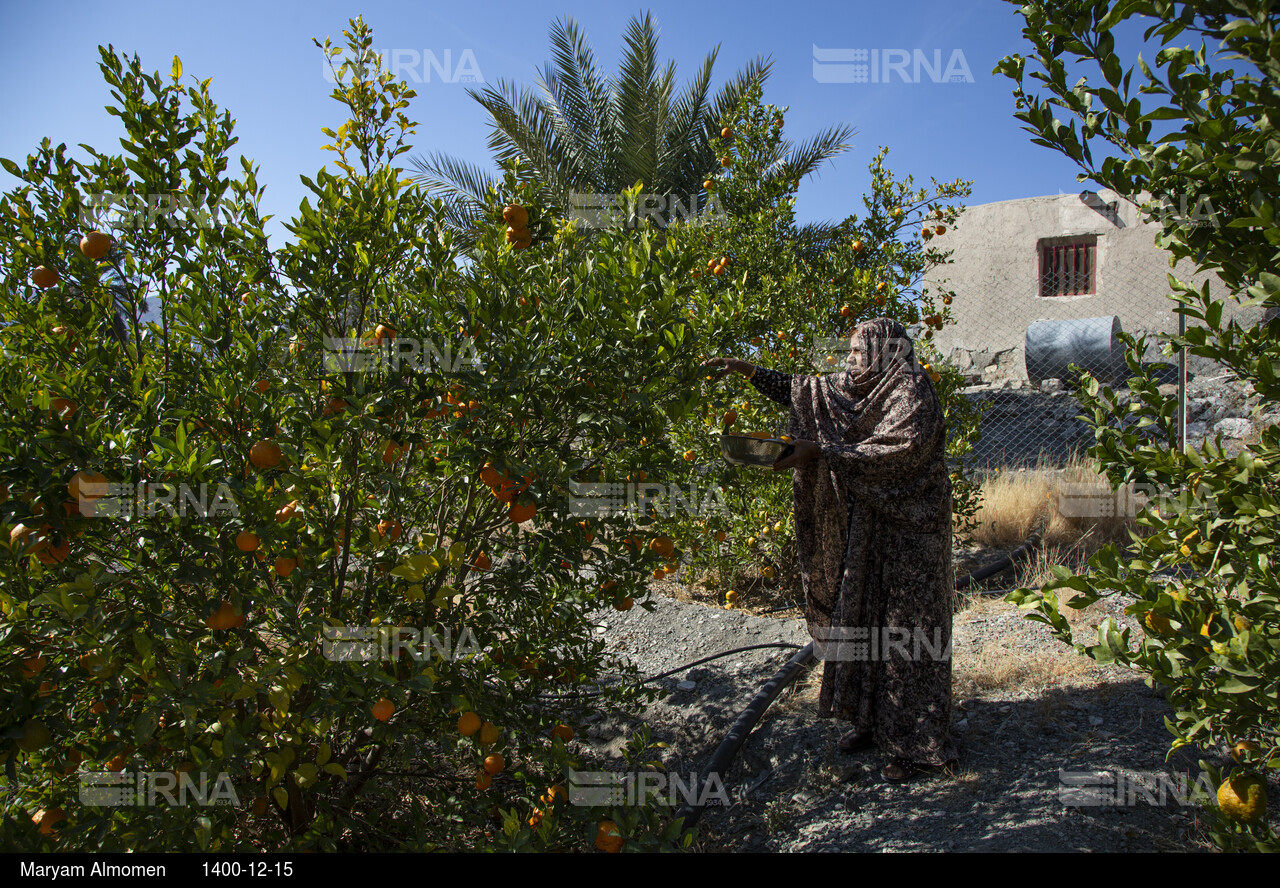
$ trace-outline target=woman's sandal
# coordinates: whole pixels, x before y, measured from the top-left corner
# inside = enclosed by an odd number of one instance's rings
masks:
[[[842,736],[838,742],[838,748],[840,752],[847,753],[855,752],[870,747],[873,743],[873,737],[870,731],[864,732],[860,732],[855,730],[849,732]]]

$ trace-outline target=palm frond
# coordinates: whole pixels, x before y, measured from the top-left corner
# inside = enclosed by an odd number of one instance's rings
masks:
[[[788,178],[798,179],[816,172],[825,162],[849,149],[852,145],[847,141],[857,134],[855,130],[845,124],[837,127],[832,127],[797,147],[791,148],[789,144],[782,146],[786,149],[785,166],[788,171]]]

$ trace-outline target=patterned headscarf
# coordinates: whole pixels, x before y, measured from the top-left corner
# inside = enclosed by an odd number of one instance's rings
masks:
[[[809,625],[825,628],[853,617],[833,614],[845,583],[846,607],[856,607],[857,589],[861,576],[859,538],[849,539],[851,512],[855,522],[887,522],[914,533],[950,533],[951,486],[945,460],[946,429],[942,407],[901,323],[888,318],[876,318],[859,324],[853,335],[867,366],[859,372],[852,369],[824,375],[792,377],[792,404],[788,435],[817,442],[823,455],[794,472],[798,555],[805,587]],[[852,561],[850,571],[843,570],[847,555]]]

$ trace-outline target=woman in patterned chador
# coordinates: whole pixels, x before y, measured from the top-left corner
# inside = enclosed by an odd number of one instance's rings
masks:
[[[806,619],[824,663],[818,716],[845,719],[853,728],[838,741],[843,752],[875,745],[890,758],[881,776],[898,783],[922,768],[951,767],[958,755],[951,735],[951,638],[953,595],[951,548],[951,485],[945,459],[946,428],[941,404],[901,324],[885,317],[864,321],[852,332],[847,370],[823,375],[788,375],[729,358],[713,358],[706,364],[742,373],[768,398],[791,407],[788,434],[796,444],[794,453],[773,465],[775,470],[793,469],[798,557],[806,599]]]

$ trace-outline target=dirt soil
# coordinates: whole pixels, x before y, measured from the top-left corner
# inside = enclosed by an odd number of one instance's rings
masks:
[[[926,773],[903,785],[887,785],[878,773],[887,760],[875,750],[846,755],[835,750],[844,723],[815,718],[818,672],[811,668],[772,704],[723,778],[731,804],[705,809],[696,848],[707,851],[1015,851],[1211,851],[1200,805],[1176,790],[1177,781],[1198,779],[1197,753],[1185,750],[1165,760],[1171,738],[1162,721],[1171,711],[1165,699],[1129,671],[1078,656],[999,596],[967,595],[958,600],[953,643],[954,730],[962,753],[956,774]],[[607,612],[603,631],[615,651],[649,676],[737,647],[765,644],[804,645],[810,640],[800,611],[759,590],[742,598],[745,609],[726,610],[708,590],[667,580],[653,582],[652,611]],[[750,698],[794,653],[794,647],[746,651],[680,671],[653,684],[669,693],[644,713],[655,740],[670,744],[660,752],[668,774],[705,777],[704,765]],[[582,739],[603,753],[617,752],[642,722],[603,714],[594,716]],[[1090,628],[1109,614],[1138,630],[1123,602],[1103,600],[1071,618],[1079,640],[1091,640]],[[957,553],[958,574],[996,559],[999,551]],[[1064,780],[1088,781],[1093,797],[1110,796],[1114,803],[1081,804]],[[1141,779],[1165,791],[1141,792]]]

